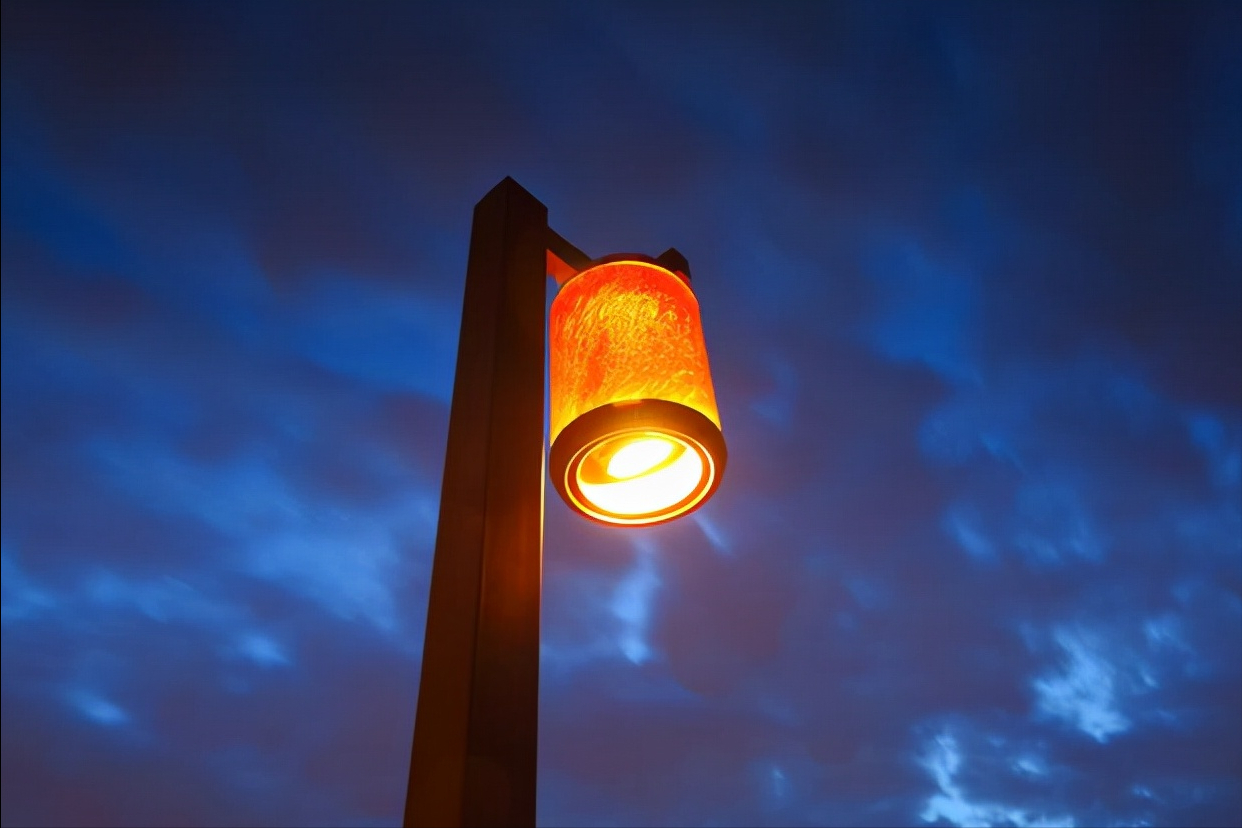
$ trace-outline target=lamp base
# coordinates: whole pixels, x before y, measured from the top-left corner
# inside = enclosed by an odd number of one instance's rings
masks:
[[[553,442],[549,456],[549,474],[558,493],[571,509],[596,522],[624,526],[647,526],[666,522],[694,511],[712,495],[720,484],[727,458],[725,442],[718,426],[700,412],[679,403],[656,399],[641,399],[608,404],[582,414],[564,428]],[[649,437],[664,438],[698,454],[701,471],[687,494],[670,503],[639,511],[614,511],[593,500],[583,479],[582,469],[595,449],[628,435],[641,439]]]

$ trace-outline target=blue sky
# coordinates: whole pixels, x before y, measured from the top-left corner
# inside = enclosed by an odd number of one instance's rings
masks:
[[[3,9],[2,549],[4,825],[397,825],[403,803],[472,205],[507,174],[549,206],[552,226],[591,255],[679,247],[692,263],[731,461],[718,496],[695,516],[663,527],[624,531],[588,524],[547,495],[538,812],[540,825],[1225,825],[1242,821],[1242,6],[1227,3],[1029,4],[138,4],[6,2]]]

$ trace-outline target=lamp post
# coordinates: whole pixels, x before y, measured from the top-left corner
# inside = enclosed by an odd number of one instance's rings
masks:
[[[551,311],[552,441],[549,466],[556,489],[570,507],[596,522],[639,526],[674,519],[702,505],[718,486],[726,457],[688,265],[675,249],[657,258],[615,256],[593,261],[548,227],[547,208],[508,176],[479,201],[474,211],[404,821],[405,826],[533,826],[535,821],[540,606],[544,478],[544,383],[546,279],[551,275],[562,286]]]

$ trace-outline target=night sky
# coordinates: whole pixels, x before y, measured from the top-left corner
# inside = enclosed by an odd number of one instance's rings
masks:
[[[1240,825],[1242,813],[1242,4],[1172,3],[436,4],[3,2],[2,687],[4,825],[397,825],[403,807],[472,205],[507,174],[549,206],[551,226],[590,255],[681,249],[692,265],[730,456],[719,494],[696,515],[663,527],[624,530],[588,524],[547,488],[538,813],[541,825],[912,825],[973,826]]]

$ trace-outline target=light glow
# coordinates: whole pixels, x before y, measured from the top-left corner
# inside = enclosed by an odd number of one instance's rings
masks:
[[[680,440],[666,436],[646,433],[639,437],[627,436],[603,442],[590,451],[575,471],[579,491],[590,507],[624,519],[663,514],[691,496],[700,485],[706,467],[699,453]]]
[[[626,443],[607,461],[607,475],[617,479],[626,479],[650,472],[669,457],[676,446],[665,437],[640,437]]]

